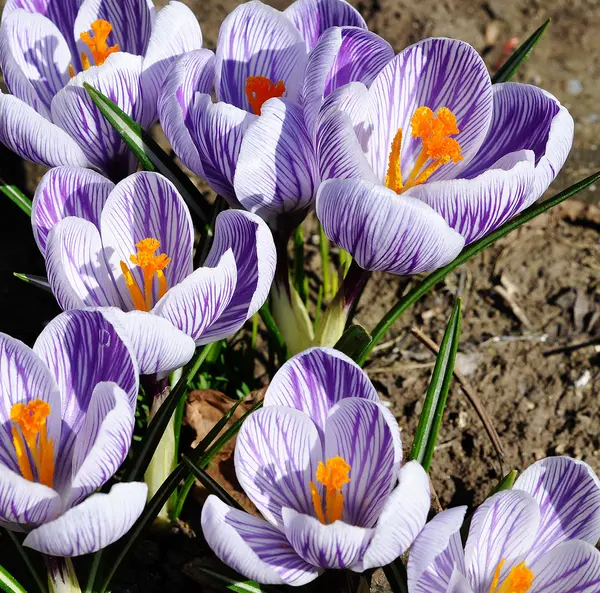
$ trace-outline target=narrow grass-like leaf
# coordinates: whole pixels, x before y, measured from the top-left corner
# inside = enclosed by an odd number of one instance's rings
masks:
[[[155,171],[165,176],[176,186],[192,212],[204,223],[210,220],[209,207],[202,195],[187,176],[161,148],[151,136],[135,121],[106,96],[87,83],[84,83],[84,87],[97,107],[138,159],[143,168],[147,171]]]
[[[27,551],[23,546],[13,531],[5,529],[6,533],[13,543],[23,563],[27,567],[27,571],[29,575],[35,583],[40,593],[48,593],[47,580],[45,581],[40,574],[29,555]]]
[[[499,83],[509,81],[528,57],[543,35],[551,22],[549,18],[545,23],[538,28],[507,60],[492,77],[492,83]]]
[[[302,302],[306,305],[308,302],[308,293],[304,267],[305,263],[305,245],[302,227],[301,225],[296,228],[294,235],[294,271],[293,275],[294,279],[294,284]]]
[[[391,587],[393,593],[408,593],[407,574],[405,566],[400,559],[397,559],[386,566],[383,567],[384,573]]]
[[[450,386],[453,376],[453,372],[460,334],[461,316],[461,299],[457,298],[444,335],[428,389],[411,450],[410,459],[418,461],[426,471],[429,471],[443,416]]]
[[[32,202],[16,185],[6,184],[0,177],[0,191],[6,196],[26,214],[31,217],[32,207]]]
[[[267,304],[265,303],[259,311],[260,316],[266,328],[270,338],[275,342],[281,358],[281,363],[287,359],[287,346],[274,318],[273,317]]]
[[[4,567],[0,566],[0,589],[8,593],[27,593],[26,589],[18,582],[16,578],[11,575]]]
[[[600,179],[599,171],[548,199],[533,205],[514,218],[479,240],[466,247],[455,260],[446,266],[435,271],[418,284],[392,307],[380,321],[371,333],[372,341],[364,348],[357,361],[360,365],[364,365],[371,351],[380,341],[403,313],[452,271],[501,238],[555,206],[585,189]]]
[[[512,470],[502,478],[498,484],[493,488],[488,496],[488,498],[499,492],[504,490],[508,490],[512,489],[516,480],[518,476],[518,470]]]
[[[346,329],[334,347],[354,360],[371,341],[371,337],[367,331],[360,325],[352,325]]]
[[[42,289],[48,292],[52,292],[48,281],[46,277],[29,274],[26,274],[14,272],[13,275],[17,278],[27,283]]]
[[[212,588],[217,584],[222,586],[224,590],[233,591],[237,593],[283,593],[282,589],[277,588],[270,586],[264,586],[250,580],[242,581],[243,577],[234,573],[224,566],[222,570],[217,566],[212,564],[205,563],[201,564],[194,564],[193,569],[202,573],[207,576],[207,585],[209,582]]]

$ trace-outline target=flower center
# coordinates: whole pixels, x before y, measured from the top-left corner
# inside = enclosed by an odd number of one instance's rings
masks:
[[[10,412],[10,419],[13,424],[12,429],[13,442],[20,471],[24,478],[32,482],[36,481],[52,488],[54,469],[54,456],[53,439],[48,440],[47,433],[47,420],[51,410],[50,405],[44,401],[37,399],[24,404],[19,403],[13,405]],[[36,476],[33,475],[35,467]]]
[[[499,584],[501,570],[505,561],[503,558],[497,565],[489,593],[525,593],[530,590],[533,585],[534,575],[532,571],[523,562],[512,568],[504,580],[502,584]]]
[[[274,84],[269,78],[262,76],[249,76],[246,81],[245,91],[252,110],[254,114],[260,115],[262,106],[269,99],[283,96],[286,91],[285,83],[281,80]]]
[[[403,184],[401,167],[402,128],[399,128],[392,142],[389,158],[385,184],[389,188],[400,194],[411,187],[424,183],[439,167],[452,161],[456,163],[462,160],[461,147],[457,140],[449,137],[459,133],[455,116],[448,108],[442,107],[435,114],[430,108],[423,106],[416,110],[411,119],[411,133],[413,137],[421,139],[421,151],[415,162],[412,170],[405,183]]]
[[[155,253],[160,247],[160,241],[153,238],[146,238],[135,244],[138,250],[137,254],[130,255],[130,259],[131,263],[140,267],[143,273],[144,286],[142,291],[125,261],[120,262],[121,269],[124,276],[127,287],[132,297],[135,308],[142,311],[150,311],[152,304],[153,281],[155,274],[158,280],[159,290],[158,299],[160,300],[167,291],[167,282],[163,270],[167,267],[171,260],[166,254],[162,253],[155,255]]]
[[[119,44],[108,46],[107,39],[112,30],[112,23],[100,19],[93,22],[90,26],[92,34],[87,31],[80,33],[81,40],[87,45],[91,52],[94,64],[98,66],[102,65],[111,54],[120,51]],[[82,52],[81,55],[81,60],[84,70],[89,69],[91,65],[88,56]],[[71,78],[75,76],[74,68],[70,64],[69,71]]]
[[[316,472],[316,481],[324,485],[326,490],[325,499],[325,512],[323,509],[323,503],[320,495],[314,482],[310,481],[310,486],[313,504],[317,517],[322,524],[329,524],[341,519],[342,517],[344,498],[341,492],[342,486],[350,482],[349,474],[351,467],[340,455],[327,460],[325,464],[323,462],[319,462]]]

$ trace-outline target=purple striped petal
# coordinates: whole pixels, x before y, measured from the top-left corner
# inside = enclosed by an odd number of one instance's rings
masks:
[[[401,556],[412,544],[425,525],[430,506],[430,491],[429,478],[420,464],[415,461],[410,461],[402,467],[399,473],[399,484],[391,494],[385,504],[378,519],[371,542],[362,559],[353,569],[359,571],[386,565]]]
[[[32,206],[32,225],[35,239],[41,252],[45,256],[47,237],[51,228],[64,218],[70,216],[79,217],[91,222],[98,228],[102,210],[110,191],[114,188],[114,184],[97,172],[79,167],[56,167],[47,172],[42,178],[36,190]]]
[[[500,583],[515,565],[521,562],[534,542],[540,519],[540,511],[537,502],[525,492],[514,490],[501,492],[487,499],[474,514],[465,548],[465,563],[470,583],[475,591],[488,592],[499,563],[503,561],[500,577]]]
[[[152,0],[84,0],[79,10],[74,26],[74,35],[77,40],[81,33],[89,31],[91,23],[99,19],[110,21],[113,28],[108,40],[111,45],[118,44],[121,51],[136,55],[144,55],[147,49],[156,12]],[[89,54],[89,48],[79,40],[78,44],[79,50]]]
[[[128,309],[134,309],[132,297],[126,285],[120,262],[125,262],[132,273],[139,287],[144,287],[143,270],[130,262],[130,257],[138,252],[137,243],[148,238],[158,239],[160,245],[155,254],[165,253],[171,260],[164,272],[168,288],[176,286],[193,272],[193,225],[189,211],[184,201],[173,184],[162,175],[152,172],[138,172],[121,181],[114,189],[107,200],[102,213],[100,226],[103,246],[107,254],[107,260],[122,299]],[[159,291],[158,279],[153,280],[153,305],[158,301]]]
[[[343,520],[353,525],[367,528],[371,528],[375,525],[395,483],[394,460],[394,446],[390,427],[381,411],[378,403],[361,398],[352,397],[341,400],[330,412],[325,427],[325,460],[340,456],[350,465],[349,482],[343,486],[342,493],[344,497]]]
[[[271,232],[264,221],[254,214],[239,210],[231,210],[220,213],[216,218],[213,244],[205,262],[205,266],[216,266],[224,253],[230,248],[234,255],[237,271],[235,291],[227,307],[217,319],[203,333],[200,343],[207,343],[230,336],[237,332],[249,318],[257,312],[267,299],[274,275],[276,263],[276,250]]]
[[[318,462],[322,459],[323,451],[316,428],[309,417],[296,410],[282,406],[264,408],[251,415],[243,425],[237,438],[235,453],[235,463],[236,477],[246,493],[268,522],[280,528],[283,526],[282,507],[290,507],[308,515],[314,512],[309,483],[314,480]]]
[[[24,545],[42,553],[62,557],[71,557],[95,552],[118,540],[130,529],[141,514],[146,503],[147,487],[145,483],[132,482],[115,484],[108,494],[96,493],[80,504],[70,509],[58,518],[35,529],[25,538]]]
[[[374,33],[355,27],[333,27],[322,34],[314,50],[309,56],[303,88],[304,109],[309,132],[314,135],[316,131],[318,113],[325,98],[335,90],[351,82],[360,82],[368,87],[387,63],[394,58],[394,51],[388,42]]]
[[[23,158],[32,162],[52,167],[64,165],[87,167],[90,163],[81,147],[65,131],[22,101],[13,96],[0,93],[0,141],[11,150]]]
[[[559,545],[532,565],[531,569],[535,576],[531,593],[597,593],[600,588],[600,552],[587,542],[579,541],[570,541]]]
[[[284,11],[284,15],[289,18],[300,32],[306,44],[306,48],[309,53],[314,49],[322,34],[332,27],[351,26],[366,30],[367,26],[363,18],[357,10],[344,0],[296,0]]]
[[[23,10],[15,10],[4,19],[0,31],[0,60],[6,83],[11,93],[36,108],[37,100],[32,100],[31,87],[48,110],[53,97],[69,80],[68,67],[72,60],[71,53],[65,39],[57,27],[47,18],[39,14],[33,14]]]
[[[237,198],[244,208],[259,215],[266,220],[275,223],[279,217],[294,213],[301,218],[313,207],[318,179],[316,155],[305,124],[301,107],[286,100],[271,99],[262,106],[261,116],[252,123],[245,132],[241,146],[234,181],[234,188]]]
[[[405,195],[399,196],[394,192],[382,186],[358,179],[343,180],[331,179],[321,184],[317,195],[316,212],[327,236],[338,246],[348,251],[362,268],[371,271],[384,271],[401,275],[413,274],[434,270],[447,264],[458,255],[464,244],[464,239],[446,224],[443,218],[427,205],[415,198]]]
[[[493,84],[493,118],[486,138],[479,151],[462,175],[471,178],[494,166],[494,162],[509,153],[522,150],[532,150],[535,155],[536,172],[534,186],[525,208],[536,201],[544,192],[557,175],[564,163],[572,146],[574,127],[573,119],[568,112],[552,95],[541,89],[530,85],[514,83]]]
[[[203,267],[196,270],[183,281],[168,290],[166,294],[158,303],[151,312],[168,320],[177,328],[192,338],[197,344],[204,343],[205,332],[224,312],[232,300],[236,287],[237,269],[233,252],[229,250],[223,254],[217,266],[213,267]]]
[[[462,574],[458,568],[455,568],[452,574],[449,582],[448,587],[445,591],[445,593],[473,593],[473,590],[465,576]]]
[[[299,32],[289,19],[277,10],[258,1],[251,1],[239,6],[230,13],[223,22],[220,29],[216,52],[216,72],[215,87],[217,100],[225,102],[246,111],[251,111],[245,88],[248,77],[255,76],[267,77],[274,83],[282,80],[286,88],[286,97],[292,101],[298,102],[301,90],[307,58],[307,53],[304,41]]]
[[[121,306],[121,300],[105,260],[106,252],[102,245],[100,235],[93,223],[81,218],[67,217],[52,228],[47,239],[46,264],[49,285],[58,303],[63,310],[68,310],[91,306]]]
[[[422,106],[430,107],[434,111],[445,106],[455,114],[460,132],[455,138],[460,143],[464,160],[457,164],[446,164],[435,172],[430,180],[454,178],[477,153],[489,128],[492,116],[492,90],[490,78],[483,60],[471,46],[461,41],[439,38],[430,38],[422,41],[404,50],[383,69],[370,88],[371,100],[370,118],[373,130],[368,152],[370,162],[381,181],[385,179],[392,142],[398,129],[403,128],[402,169],[405,175],[409,174],[421,148],[420,140],[409,135],[410,120],[416,109]]]
[[[425,526],[411,546],[407,568],[408,574],[408,585],[411,593],[446,593],[454,568],[458,568],[461,573],[465,573],[463,546],[460,539],[460,531],[467,509],[464,505],[444,511],[434,517]]]
[[[339,569],[352,568],[363,556],[373,536],[373,530],[354,526],[341,521],[336,521],[331,524],[322,524],[319,520],[312,516],[300,513],[291,508],[283,508],[283,516],[286,537],[300,557],[310,564],[325,569]]]
[[[319,570],[298,556],[291,546],[282,532],[265,521],[249,514],[229,507],[212,494],[206,501],[202,510],[202,527],[205,538],[210,547],[223,562],[245,576],[263,584],[286,584],[294,586],[300,586],[310,582],[318,576]]]
[[[174,62],[166,74],[164,84],[158,102],[158,113],[162,128],[175,153],[188,168],[198,175],[204,176],[203,168],[198,151],[190,133],[191,119],[191,109],[194,98],[196,92],[208,94],[212,92],[214,77],[214,54],[210,50],[200,49],[183,55]]]
[[[142,58],[121,52],[111,54],[101,67],[92,67],[78,74],[54,97],[51,108],[53,121],[67,132],[81,147],[91,163],[105,171],[111,179],[118,180],[133,172],[137,167],[137,160],[121,139],[118,133],[97,108],[82,84],[86,83],[103,93],[143,127],[147,127],[153,121],[148,116],[148,109],[144,110],[141,82]]]
[[[12,425],[10,418],[12,406],[19,403],[26,404],[30,401],[39,399],[48,403],[51,409],[51,413],[47,420],[48,437],[58,442],[60,438],[61,428],[61,404],[60,395],[55,381],[45,364],[30,348],[20,341],[0,332],[0,367],[2,371],[2,380],[0,384],[0,421],[2,428],[0,432],[0,465],[14,472],[20,473],[16,459],[12,433]],[[3,496],[0,500],[6,500]]]
[[[335,349],[318,347],[307,350],[293,357],[280,368],[267,389],[264,399],[265,408],[272,406],[285,406],[299,410],[312,419],[322,436],[330,410],[339,402],[346,398],[362,398],[379,403],[379,398],[366,373],[349,357]]]
[[[539,503],[541,514],[540,526],[533,546],[528,555],[528,562],[534,562],[551,549],[563,542],[574,539],[586,541],[594,545],[600,540],[600,481],[592,469],[583,462],[565,457],[551,457],[537,462],[524,471],[515,484],[514,488],[528,493]]]
[[[488,234],[510,219],[527,206],[535,181],[534,156],[532,151],[520,151],[505,156],[490,169],[472,179],[442,180],[417,186],[408,190],[407,195],[417,198],[426,203],[442,216],[450,226],[464,237],[466,245]]]
[[[198,22],[193,12],[183,2],[171,1],[168,5],[161,9],[158,13],[153,27],[143,65],[142,81],[145,101],[156,107],[167,72],[172,63],[180,56],[192,51],[199,50],[202,46],[202,33]]]
[[[78,504],[86,497],[107,482],[116,472],[127,456],[131,442],[135,421],[135,411],[131,406],[128,395],[114,383],[105,382],[96,385],[83,424],[75,439],[72,464],[73,479],[65,508],[69,508]]]

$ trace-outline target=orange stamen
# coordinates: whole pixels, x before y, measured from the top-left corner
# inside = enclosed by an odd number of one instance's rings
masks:
[[[330,524],[342,518],[344,498],[341,491],[343,486],[351,481],[349,475],[351,467],[342,457],[337,456],[327,460],[326,464],[319,462],[316,473],[316,480],[325,486],[325,513],[323,510],[322,499],[313,481],[311,481],[310,485],[313,504],[317,517],[322,524]]]
[[[111,54],[118,52],[120,48],[118,44],[108,45],[107,40],[113,28],[111,23],[105,20],[99,19],[90,24],[92,34],[86,30],[80,34],[81,40],[87,45],[91,52],[94,64],[98,66],[102,65]],[[89,58],[85,53],[81,53],[81,59],[83,70],[87,70],[92,66]],[[72,65],[69,65],[69,73],[72,79],[75,75],[75,71]]]
[[[274,84],[269,78],[262,76],[249,76],[246,81],[245,91],[253,113],[260,115],[263,104],[269,99],[283,96],[286,91],[285,83],[281,80]]]
[[[534,574],[523,562],[511,569],[503,582],[499,585],[501,569],[505,562],[503,558],[497,565],[491,585],[489,593],[526,593],[532,588],[534,579]]]
[[[393,140],[389,158],[385,185],[397,193],[401,193],[403,188],[401,168],[402,129],[399,128]]]

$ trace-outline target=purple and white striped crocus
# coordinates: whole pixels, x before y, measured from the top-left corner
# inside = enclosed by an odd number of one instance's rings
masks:
[[[24,158],[47,166],[72,165],[99,168],[116,181],[136,169],[137,161],[91,100],[83,86],[86,82],[105,94],[145,128],[155,122],[158,96],[168,66],[177,56],[202,47],[202,34],[193,13],[181,2],[171,2],[157,13],[151,0],[43,0],[8,0],[3,11],[0,32],[0,62],[6,83],[12,95],[0,95],[0,141]]]
[[[32,222],[35,239],[46,261],[49,284],[60,306],[65,310],[94,306],[114,306],[126,311],[148,311],[167,320],[194,340],[197,345],[209,343],[232,335],[261,307],[267,297],[274,274],[276,254],[272,236],[265,222],[257,216],[248,212],[231,210],[220,213],[216,220],[214,242],[203,267],[193,270],[194,229],[188,208],[172,183],[157,173],[137,172],[115,185],[98,173],[85,168],[61,167],[50,170],[39,184],[32,206]]]
[[[464,550],[459,532],[467,507],[459,507],[442,512],[427,524],[411,548],[408,565],[409,593],[597,593],[600,589],[600,552],[594,547],[600,537],[600,481],[588,464],[565,457],[551,457],[535,463],[518,478],[513,489],[496,494],[484,502],[474,514]]]
[[[133,434],[139,373],[167,371],[185,364],[194,353],[193,341],[166,322],[146,313],[130,316],[114,309],[67,311],[54,319],[40,335],[32,349],[10,336],[0,333],[0,415],[2,422],[0,441],[0,525],[14,531],[26,532],[25,545],[49,555],[67,557],[94,552],[117,540],[130,529],[145,507],[147,487],[141,482],[115,484],[107,494],[94,492],[110,480],[126,457]]]
[[[389,45],[369,39],[373,54],[361,72],[357,72],[361,41],[352,29],[333,29],[324,34],[309,60],[304,90],[306,119],[316,142],[322,183],[317,194],[316,213],[331,240],[351,253],[361,268],[406,274],[434,269],[451,261],[463,246],[489,233],[539,198],[564,164],[572,143],[573,119],[553,96],[531,85],[511,83],[493,85],[484,63],[474,49],[462,41],[438,38],[426,39],[402,51],[382,66],[389,53]],[[341,60],[352,82],[332,92]]]
[[[245,576],[264,584],[302,585],[313,580],[325,569],[348,569],[359,572],[391,562],[407,550],[424,525],[430,505],[429,480],[423,468],[414,461],[401,466],[402,450],[398,426],[390,412],[384,408],[366,374],[350,359],[333,348],[314,348],[297,355],[281,367],[266,392],[263,408],[250,416],[241,427],[235,450],[236,476],[248,496],[262,514],[264,519],[230,507],[214,496],[208,497],[202,512],[202,527],[207,542],[221,560]]]
[[[207,50],[191,52],[181,57],[171,68],[166,78],[159,104],[159,117],[164,130],[176,153],[190,169],[207,180],[211,187],[235,206],[242,206],[271,222],[282,214],[297,213],[300,218],[313,206],[318,180],[314,146],[307,131],[300,102],[307,58],[323,31],[334,25],[352,25],[365,29],[366,25],[360,14],[344,0],[298,0],[282,12],[255,0],[239,6],[228,15],[221,26],[215,54]],[[217,102],[212,102],[213,83]]]

